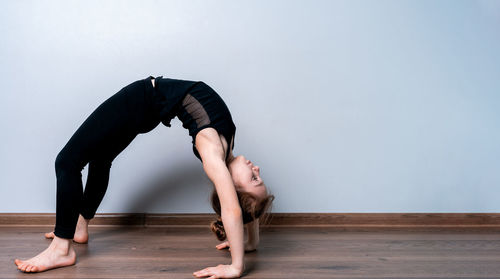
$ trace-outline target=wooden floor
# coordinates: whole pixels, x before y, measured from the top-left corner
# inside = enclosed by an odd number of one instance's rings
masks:
[[[450,232],[360,231],[348,232],[333,228],[274,228],[262,228],[260,245],[257,251],[245,254],[246,268],[243,278],[500,278],[500,232]],[[214,246],[220,242],[211,234],[208,228],[90,227],[90,240],[88,244],[74,244],[77,254],[77,265],[55,269],[40,273],[23,273],[17,269],[13,261],[17,258],[26,259],[36,255],[47,247],[51,242],[42,235],[53,227],[0,227],[0,278],[195,278],[191,272],[210,266],[230,263],[230,252],[217,250]]]

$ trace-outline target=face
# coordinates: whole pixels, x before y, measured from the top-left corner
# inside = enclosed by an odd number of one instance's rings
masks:
[[[231,175],[234,183],[237,190],[239,190],[252,193],[259,197],[263,197],[267,194],[267,190],[265,185],[263,181],[260,176],[260,168],[252,163],[252,162],[241,155],[236,157],[229,163],[228,168]]]

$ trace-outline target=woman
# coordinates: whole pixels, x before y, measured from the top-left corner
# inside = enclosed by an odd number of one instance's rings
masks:
[[[58,267],[73,265],[76,261],[76,255],[71,242],[88,243],[88,223],[94,216],[107,188],[111,163],[118,154],[125,149],[137,135],[151,131],[161,122],[170,128],[170,121],[177,116],[192,137],[193,151],[197,158],[202,162],[204,171],[215,186],[212,196],[212,205],[218,216],[218,220],[211,223],[211,228],[219,240],[229,239],[218,245],[218,250],[231,246],[232,263],[203,269],[192,274],[198,277],[223,278],[238,278],[244,270],[243,252],[254,250],[258,243],[259,219],[268,209],[274,199],[273,195],[268,194],[267,189],[260,176],[260,168],[242,156],[233,156],[235,128],[230,112],[222,99],[213,89],[203,82],[149,76],[126,86],[101,104],[82,124],[59,153],[55,161],[57,184],[56,222],[54,231],[45,235],[53,239],[49,247],[38,255],[28,260],[14,260],[19,270],[25,272],[39,272]],[[89,166],[88,177],[84,192],[81,177],[81,171],[88,162]],[[248,242],[244,243],[244,223],[248,233]]]

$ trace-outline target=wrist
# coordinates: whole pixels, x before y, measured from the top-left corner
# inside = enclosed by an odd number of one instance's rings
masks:
[[[232,266],[237,270],[241,273],[240,274],[243,272],[244,268],[244,262],[240,262],[242,263],[232,263],[231,266]]]

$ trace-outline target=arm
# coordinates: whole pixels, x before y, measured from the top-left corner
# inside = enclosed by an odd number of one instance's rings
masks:
[[[239,204],[236,191],[230,174],[223,159],[225,154],[218,134],[214,128],[207,128],[197,134],[196,139],[196,147],[202,159],[204,171],[215,186],[221,205],[221,217],[228,240],[232,248],[231,253],[232,265],[242,273],[244,268],[244,232],[241,208]]]
[[[243,270],[243,264],[244,250],[243,243],[244,239],[242,213],[233,184],[231,177],[224,163],[218,164],[214,162],[208,163],[204,163],[204,169],[209,177],[215,185],[221,205],[221,217],[228,240],[232,248],[231,252],[232,264],[238,268]]]
[[[251,222],[244,225],[245,236],[244,251],[247,252],[255,251],[259,243],[259,224],[258,217],[257,219]],[[228,241],[224,241],[216,246],[216,248],[220,250],[222,249],[229,248],[230,252],[232,250],[231,249]]]
[[[249,247],[253,247],[255,250],[259,243],[259,220],[258,218],[253,221],[245,225],[247,230],[248,237],[247,239],[247,243]]]

